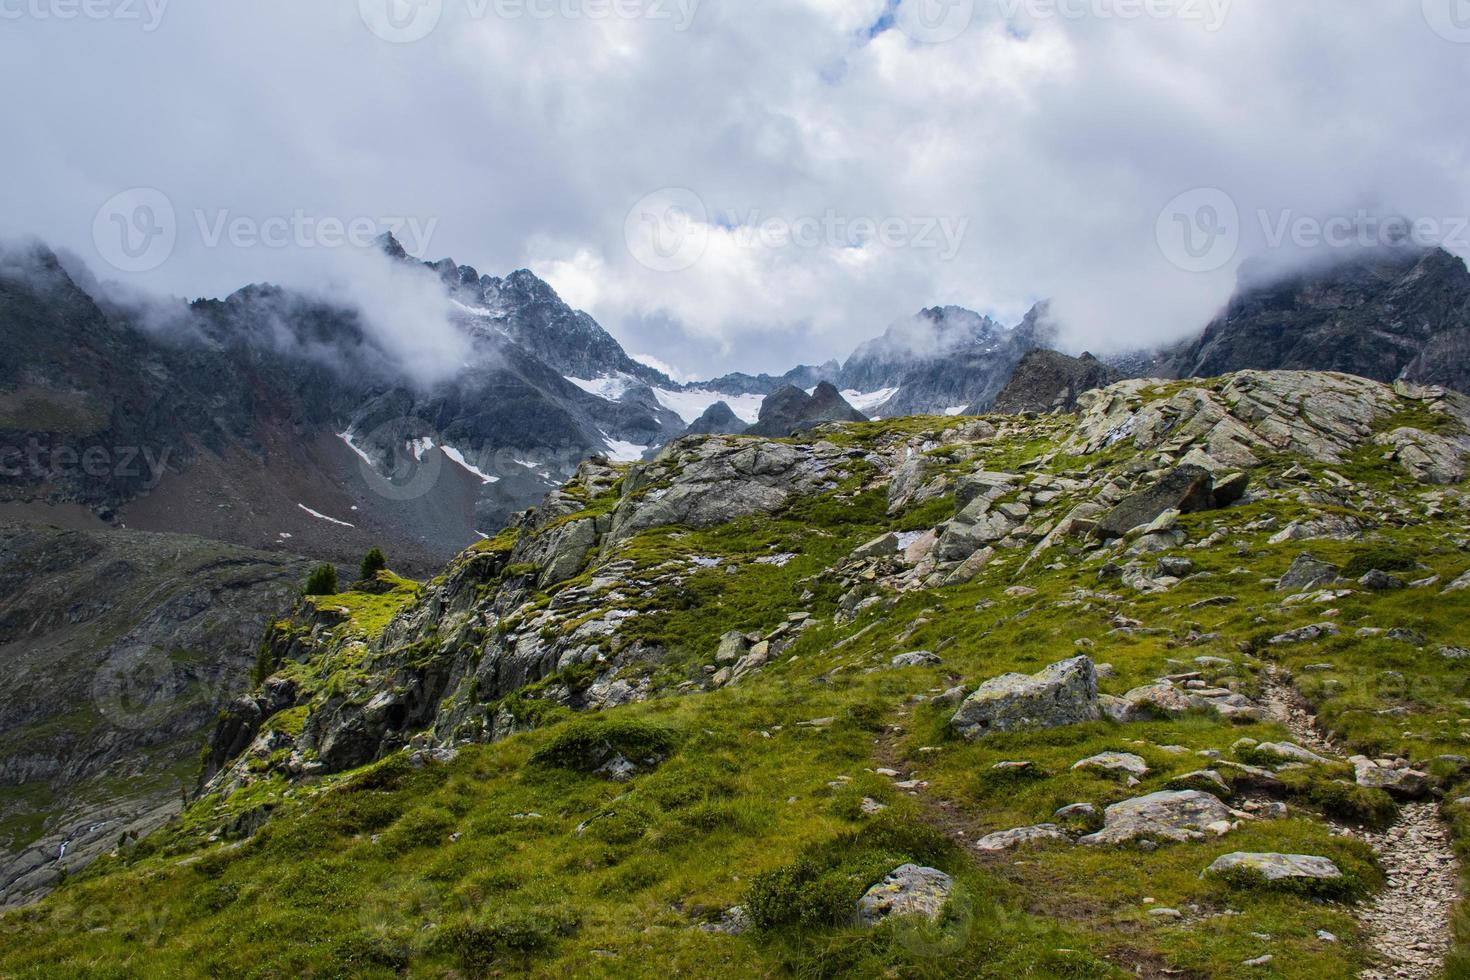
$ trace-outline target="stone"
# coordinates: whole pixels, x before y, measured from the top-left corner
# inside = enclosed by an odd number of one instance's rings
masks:
[[[1143,839],[1157,839],[1178,842],[1205,839],[1206,832],[1219,833],[1210,828],[1229,827],[1232,814],[1229,808],[1212,794],[1191,790],[1181,791],[1164,791],[1122,801],[1107,807],[1102,830],[1079,839],[1078,843],[1087,846],[1116,845]]]
[[[997,853],[1023,845],[1040,841],[1068,841],[1069,839],[1059,826],[1049,823],[992,833],[977,840],[974,845],[977,850],[988,853]]]
[[[1395,628],[1389,630],[1386,635],[1388,639],[1418,647],[1426,645],[1428,641],[1424,634],[1416,630],[1405,628]]]
[[[852,552],[850,557],[854,559],[863,559],[894,556],[899,552],[899,535],[891,532],[879,536],[859,547]]]
[[[738,631],[729,631],[722,636],[715,657],[716,663],[724,665],[734,664],[748,653],[751,645],[749,638],[744,634]]]
[[[1206,768],[1171,778],[1166,785],[1170,790],[1196,790],[1212,794],[1225,799],[1231,794],[1230,787],[1216,770]]]
[[[1110,775],[1129,775],[1139,777],[1146,775],[1149,771],[1146,761],[1137,755],[1127,753],[1105,752],[1081,760],[1072,766],[1072,770],[1086,770],[1097,771]]]
[[[1353,756],[1349,761],[1354,766],[1356,783],[1360,786],[1384,790],[1398,799],[1405,800],[1421,799],[1428,795],[1430,788],[1430,780],[1428,774],[1414,769],[1383,766],[1364,756]]]
[[[1157,578],[1167,576],[1182,579],[1187,577],[1195,571],[1195,564],[1188,559],[1177,557],[1166,557],[1160,559],[1156,564],[1153,575]]]
[[[741,906],[735,906],[725,911],[719,921],[700,924],[699,929],[707,933],[737,936],[744,934],[752,928],[754,924],[748,912]]]
[[[1376,569],[1372,569],[1357,580],[1360,586],[1373,591],[1386,591],[1402,589],[1406,586],[1403,580]]]
[[[1288,571],[1279,581],[1276,587],[1278,591],[1302,592],[1325,587],[1335,582],[1340,575],[1340,569],[1336,566],[1319,560],[1307,553],[1302,553],[1296,558]]]
[[[899,668],[906,667],[938,665],[942,660],[930,651],[915,651],[894,656],[891,660],[891,666]]]
[[[1007,674],[987,681],[965,699],[951,721],[952,727],[964,738],[973,741],[993,732],[1034,731],[1097,720],[1102,716],[1093,661],[1084,656],[1052,664],[1036,675]]]
[[[1326,765],[1331,764],[1329,760],[1320,755],[1292,742],[1279,742],[1275,743],[1262,743],[1255,747],[1254,752],[1259,755],[1270,756],[1284,761]]]
[[[885,876],[883,880],[869,889],[860,900],[857,913],[861,924],[872,927],[893,916],[920,915],[931,920],[937,920],[951,893],[953,885],[951,877],[937,869],[911,864],[903,864]]]
[[[1204,872],[1204,876],[1214,876],[1232,872],[1243,871],[1271,882],[1294,880],[1339,880],[1344,876],[1335,863],[1325,857],[1274,853],[1258,853],[1236,852],[1217,858]]]
[[[1149,487],[1125,497],[1099,519],[1092,534],[1103,539],[1124,537],[1134,528],[1149,525],[1167,511],[1176,510],[1182,513],[1193,513],[1215,508],[1214,478],[1208,470],[1192,464],[1178,466]]]
[[[1090,821],[1100,818],[1100,813],[1095,805],[1083,802],[1066,805],[1057,809],[1053,816],[1054,820],[1067,821]]]
[[[1327,636],[1335,636],[1340,634],[1340,628],[1333,623],[1322,623],[1303,627],[1280,634],[1271,638],[1268,642],[1272,645],[1281,645],[1315,641]]]

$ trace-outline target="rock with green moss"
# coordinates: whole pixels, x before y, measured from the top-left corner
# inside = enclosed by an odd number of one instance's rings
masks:
[[[1007,674],[987,681],[965,699],[951,721],[952,728],[964,738],[972,741],[993,733],[1042,730],[1097,720],[1102,716],[1098,695],[1095,667],[1090,657],[1082,656],[1053,664],[1035,675]]]
[[[905,864],[896,868],[863,895],[858,905],[858,919],[863,925],[874,926],[892,917],[918,915],[931,920],[938,919],[952,891],[953,882],[949,875],[937,869],[913,864]]]
[[[1235,852],[1216,859],[1205,871],[1205,875],[1231,878],[1238,881],[1248,881],[1253,878],[1268,882],[1299,880],[1319,881],[1343,879],[1343,874],[1334,862],[1324,857],[1292,854]]]

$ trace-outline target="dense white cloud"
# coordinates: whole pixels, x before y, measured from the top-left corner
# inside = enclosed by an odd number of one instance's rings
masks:
[[[429,257],[448,255],[495,273],[529,265],[634,349],[698,374],[772,368],[839,355],[922,306],[956,303],[1014,322],[1037,299],[1050,296],[1072,346],[1099,349],[1151,342],[1199,327],[1228,295],[1239,260],[1269,244],[1284,218],[1401,214],[1436,219],[1447,236],[1470,210],[1470,147],[1460,106],[1470,82],[1470,43],[1430,0],[1348,5],[1336,0],[902,0],[438,0],[294,0],[94,7],[117,17],[61,19],[63,0],[0,1],[0,78],[14,94],[0,111],[9,142],[0,199],[0,232],[32,232],[87,257],[102,275],[187,295],[216,295],[255,279],[298,284],[320,274],[322,252],[337,249],[332,220],[414,218],[404,243]],[[178,234],[167,259],[142,273],[113,272],[94,240],[94,215],[107,199],[136,186],[162,190],[174,210]],[[1220,188],[1234,214],[1224,246],[1197,262],[1158,242],[1161,209],[1192,188]],[[411,37],[437,18],[421,40],[396,44],[373,35],[361,15],[390,2],[399,18],[374,22],[381,32]],[[648,199],[685,204],[684,211],[654,208],[640,235],[635,205]],[[1184,197],[1190,220],[1233,217],[1198,210],[1216,198]],[[972,12],[967,28],[940,44],[915,41],[952,34],[954,13]],[[1268,251],[1283,262],[1301,250],[1284,244]]]

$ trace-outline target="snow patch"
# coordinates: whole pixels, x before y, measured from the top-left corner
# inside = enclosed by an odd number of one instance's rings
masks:
[[[729,395],[706,389],[692,389],[681,391],[653,388],[654,395],[659,404],[680,417],[686,425],[691,424],[704,414],[715,403],[724,401],[741,421],[751,424],[757,423],[763,397],[757,394]]]
[[[459,310],[465,313],[473,316],[491,318],[495,316],[493,311],[484,307],[473,307],[452,299],[451,304]]]
[[[333,518],[306,506],[306,505],[298,503],[298,507],[314,518],[329,522],[340,526],[352,528],[356,525]]]
[[[609,459],[615,462],[636,462],[642,459],[644,453],[651,447],[637,445],[630,442],[614,439],[606,433],[602,432],[603,437],[607,445]]]
[[[609,401],[617,401],[631,387],[639,382],[625,375],[620,374],[611,376],[593,379],[581,379],[569,376],[564,379],[593,395]]]
[[[366,453],[366,452],[356,445],[353,438],[351,431],[338,434],[338,435],[354,453],[358,455],[362,461],[368,465],[370,469],[376,469],[374,462]]]
[[[416,461],[422,461],[423,455],[434,448],[435,444],[432,438],[424,437],[424,438],[412,440],[408,445],[410,451]]]
[[[861,392],[854,390],[846,390],[841,392],[842,396],[852,407],[865,414],[886,402],[899,392],[899,387],[892,387],[877,390],[872,392]]]
[[[455,463],[481,480],[483,484],[491,484],[499,482],[499,478],[487,474],[468,462],[463,453],[456,449],[447,445],[439,448]]]
[[[968,406],[966,405],[960,405],[951,407],[945,409],[944,414],[951,417],[963,414]]]

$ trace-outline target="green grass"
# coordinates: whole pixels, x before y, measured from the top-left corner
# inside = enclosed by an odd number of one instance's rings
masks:
[[[360,770],[291,786],[274,773],[228,797],[199,800],[175,827],[99,863],[38,906],[0,918],[0,976],[482,976],[1117,977],[1137,975],[1330,977],[1356,975],[1368,956],[1352,903],[1382,887],[1383,877],[1363,844],[1333,833],[1323,816],[1381,825],[1394,815],[1391,800],[1338,782],[1344,766],[1283,775],[1287,818],[1246,820],[1226,837],[1147,850],[1044,843],[992,858],[967,845],[983,833],[1044,822],[1067,803],[1107,804],[1157,790],[1231,752],[1236,739],[1279,740],[1290,736],[1277,724],[1233,725],[1210,714],[1128,725],[1100,722],[966,743],[953,736],[933,694],[1013,670],[1031,672],[1076,653],[1079,639],[1115,670],[1102,689],[1116,695],[1210,655],[1232,663],[1205,669],[1206,680],[1256,694],[1268,665],[1288,673],[1347,750],[1404,755],[1437,772],[1449,797],[1470,794],[1470,780],[1437,756],[1470,753],[1470,668],[1437,655],[1439,645],[1465,644],[1470,592],[1354,593],[1330,604],[1286,604],[1270,584],[1304,550],[1347,569],[1377,567],[1405,577],[1458,577],[1470,562],[1441,524],[1405,522],[1354,542],[1267,543],[1287,519],[1321,512],[1285,491],[1278,499],[1180,519],[1192,542],[1221,527],[1226,538],[1214,548],[1182,550],[1201,573],[1165,593],[1144,596],[1096,574],[1105,555],[1069,540],[1039,558],[1020,579],[1035,593],[1009,595],[1027,551],[1004,552],[969,585],[896,594],[847,623],[833,620],[843,590],[829,570],[878,532],[929,528],[954,513],[951,496],[888,516],[886,490],[867,465],[855,463],[836,490],[798,499],[782,512],[709,529],[665,528],[642,533],[619,548],[641,580],[677,562],[681,580],[632,590],[616,604],[633,612],[605,653],[659,647],[652,699],[584,717],[544,698],[562,685],[581,690],[603,668],[579,662],[499,701],[524,730],[492,745],[463,745],[454,761],[416,768],[402,752]],[[419,586],[400,580],[387,595],[340,594],[311,602],[348,611],[323,657],[278,668],[321,691],[353,691],[374,672],[392,618],[419,598]],[[939,923],[857,927],[850,916],[862,891],[904,861],[933,864],[953,876],[956,889]],[[1349,875],[1344,888],[1326,896],[1200,875],[1221,854],[1256,850],[1325,855]],[[818,620],[759,673],[730,688],[677,694],[678,685],[702,678],[724,631],[768,632],[799,610]],[[1060,446],[1069,423],[1049,418],[937,465],[1019,470]],[[904,419],[824,430],[821,437],[853,444],[935,435],[953,419]],[[548,630],[573,630],[594,610],[556,605],[594,578],[590,570],[544,594],[530,593],[499,625],[555,609],[563,618]],[[1137,787],[1071,765],[1108,750],[1140,754],[1151,769]],[[1378,453],[1337,469],[1410,498],[1418,492]],[[589,773],[608,749],[657,763],[621,783]],[[1317,643],[1271,647],[1267,637],[1331,617],[1343,634]],[[701,931],[736,903],[750,909],[758,928],[738,938]],[[266,827],[244,841],[217,837],[219,826],[273,806]],[[1053,457],[1049,472],[1123,465],[1127,450],[1091,458]],[[1412,627],[1430,639],[1422,650],[1356,629]],[[890,670],[893,654],[931,649],[941,664]],[[1457,847],[1470,859],[1470,806],[1452,811]],[[283,734],[300,733],[306,709],[292,709],[268,723]],[[910,794],[874,771],[884,766],[927,784]],[[505,535],[471,549],[505,559],[516,543]],[[1148,632],[1112,633],[1117,614],[1141,621]],[[1030,760],[1037,775],[1006,774],[996,762]],[[1259,485],[1291,463],[1280,459],[1254,475]],[[282,622],[277,637],[300,639],[301,622]],[[1186,913],[1178,922],[1148,915],[1163,906]],[[437,666],[432,648],[399,654]],[[1269,971],[1240,966],[1269,951]],[[721,564],[688,572],[695,555]],[[1277,528],[1244,529],[1270,515]]]

